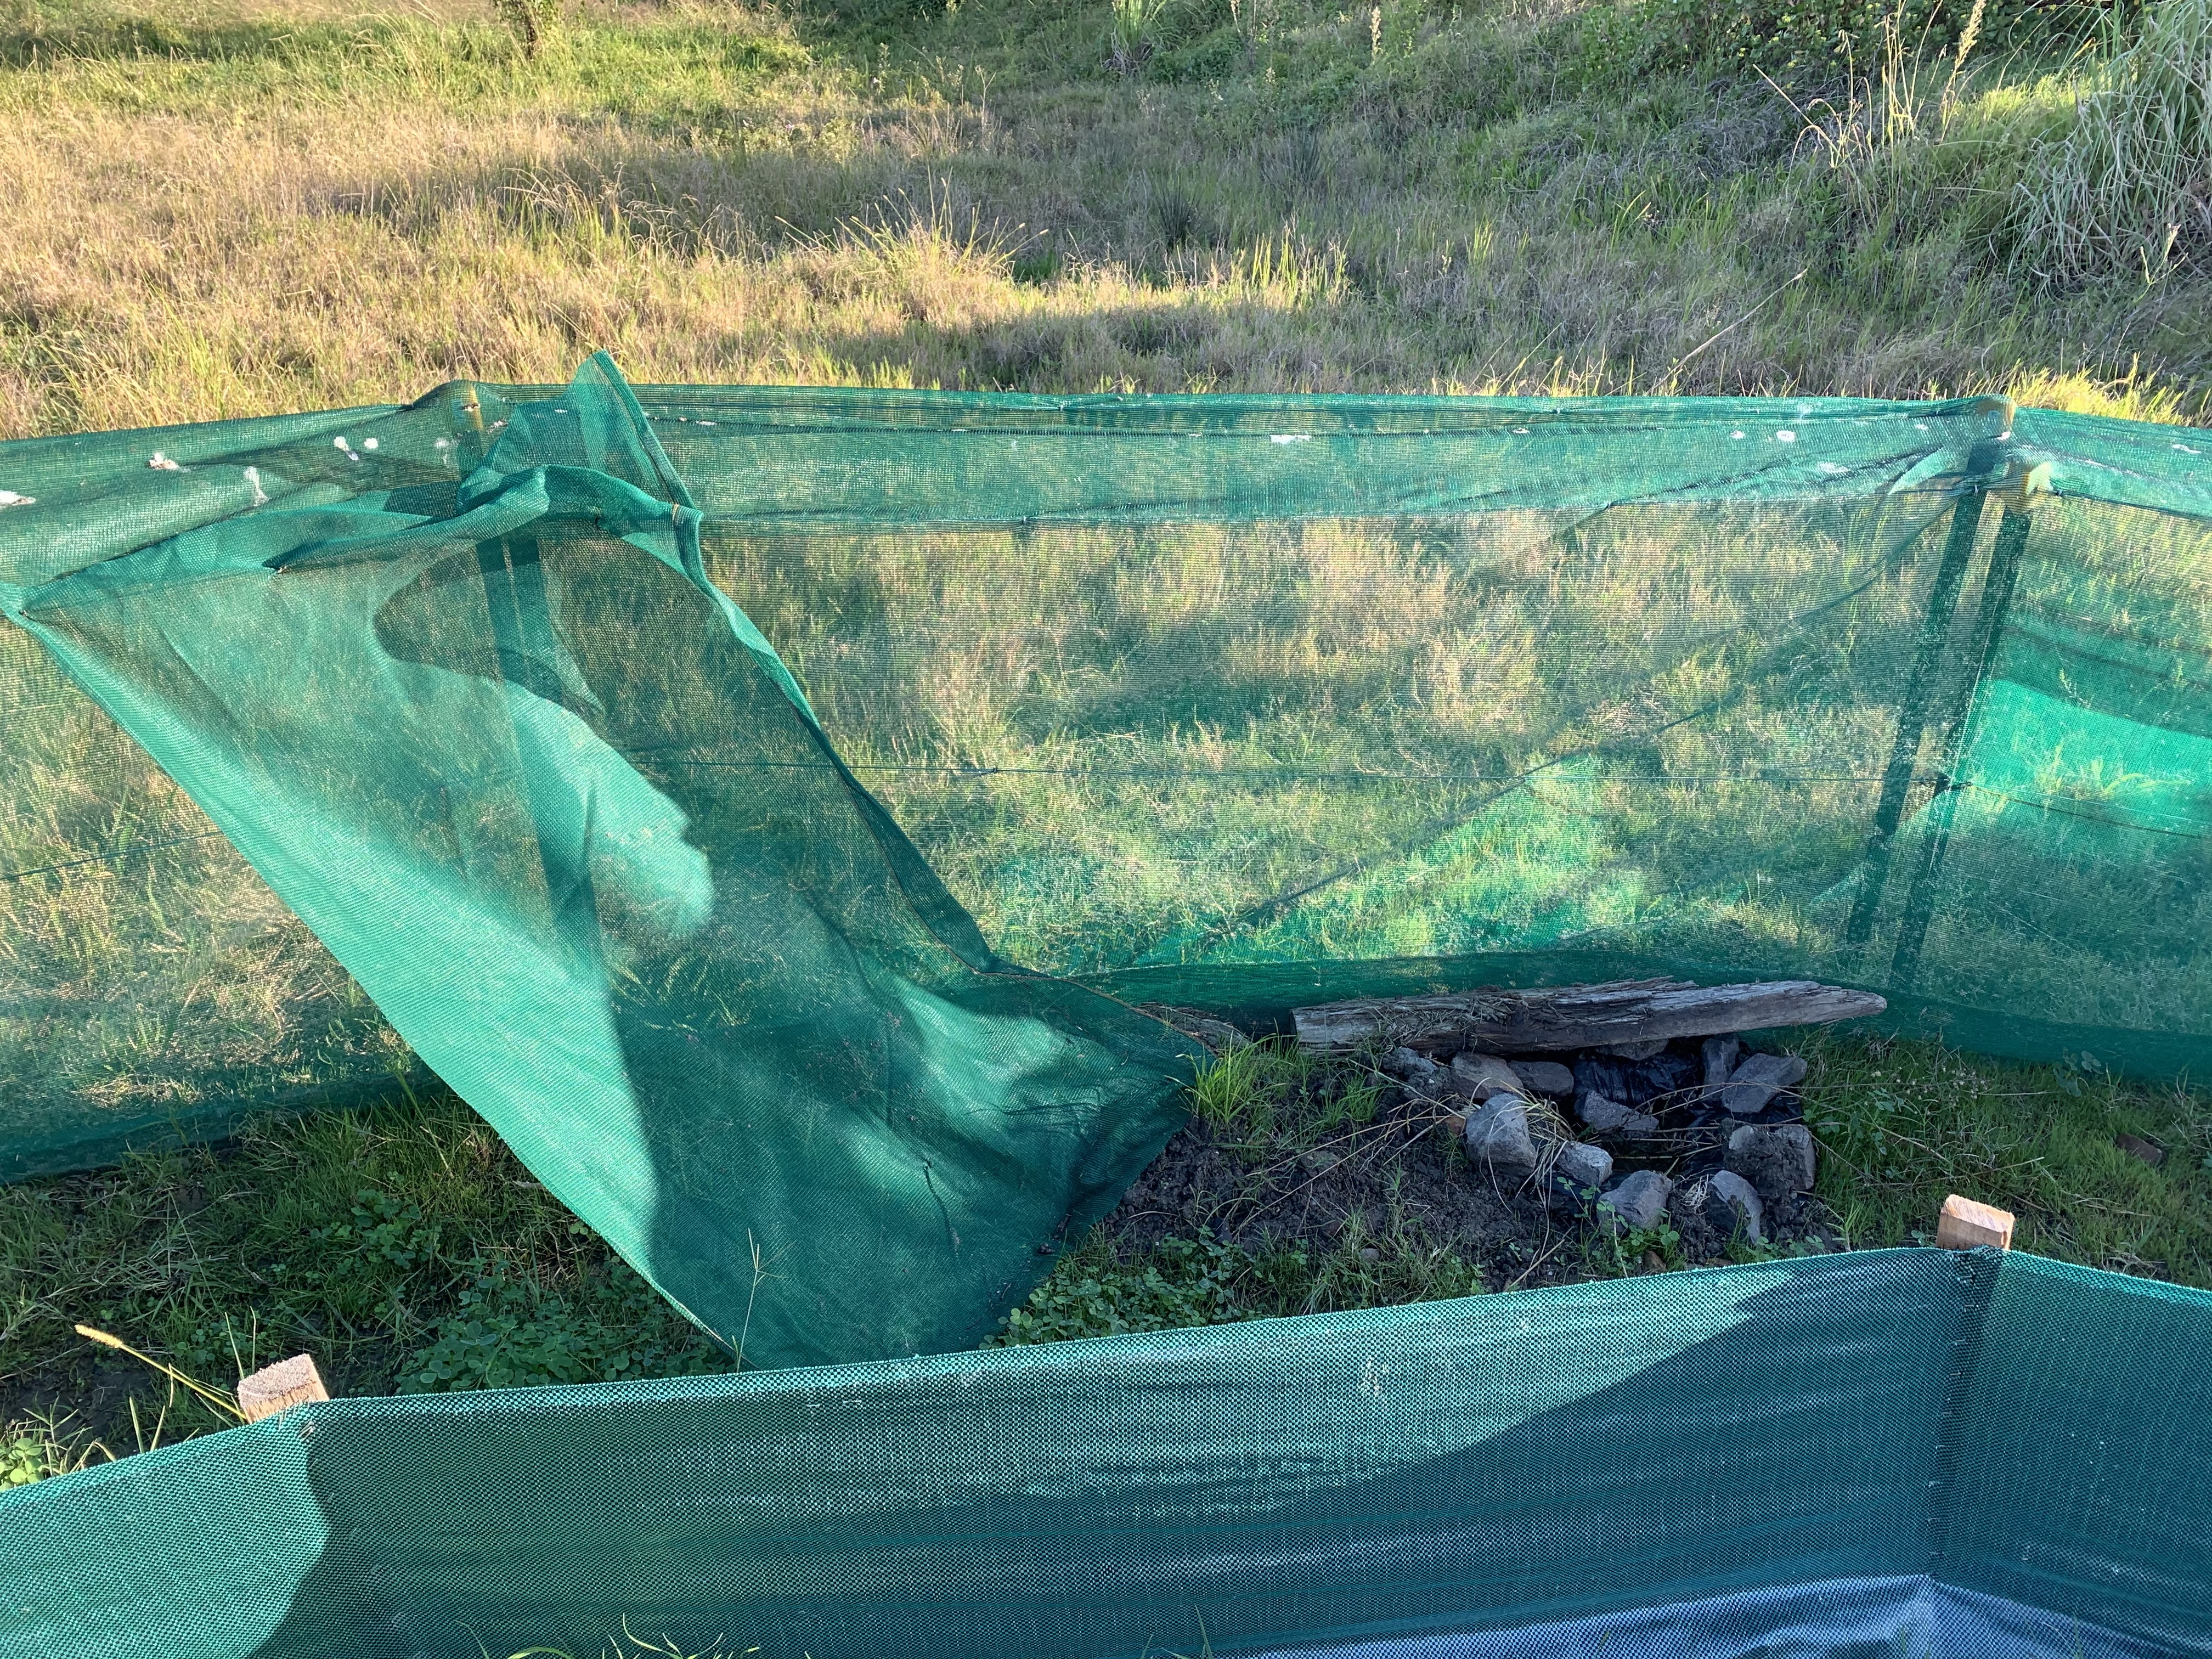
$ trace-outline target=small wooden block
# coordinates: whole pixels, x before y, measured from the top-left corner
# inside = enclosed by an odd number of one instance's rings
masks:
[[[240,1411],[246,1422],[253,1422],[305,1403],[326,1401],[330,1398],[312,1357],[303,1353],[270,1364],[240,1380],[235,1391]]]
[[[1990,1247],[2002,1250],[2010,1249],[2015,1220],[2010,1212],[1954,1194],[1947,1198],[1941,1210],[1935,1242],[1937,1248],[1956,1249]]]

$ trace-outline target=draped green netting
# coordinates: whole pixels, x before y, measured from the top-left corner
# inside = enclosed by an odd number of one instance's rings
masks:
[[[717,1378],[331,1402],[0,1495],[0,1651],[139,1659],[479,1659],[533,1652],[762,1655],[762,1659],[1129,1659],[1237,1653],[1364,1659],[2136,1659],[2212,1653],[2212,1295],[2021,1256],[1917,1250],[1852,1254],[1245,1325]]]
[[[137,1139],[217,1130],[243,1109],[372,1091],[420,1060],[486,1116],[544,1182],[696,1319],[759,1364],[841,1360],[972,1345],[1143,1165],[1176,1124],[1188,1044],[1141,1009],[1182,1003],[1265,1021],[1302,1001],[1437,985],[1556,982],[1638,974],[1811,976],[1883,991],[1897,1018],[1978,1048],[2174,1073],[2212,1049],[2212,472],[2192,432],[1958,402],[1033,397],[627,386],[602,357],[564,389],[451,386],[410,406],[0,445],[0,1155],[17,1175],[92,1163]]]

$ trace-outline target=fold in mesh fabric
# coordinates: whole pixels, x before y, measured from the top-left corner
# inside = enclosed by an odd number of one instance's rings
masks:
[[[17,1175],[95,1163],[137,1141],[220,1131],[243,1110],[372,1093],[419,1060],[488,1118],[541,1179],[693,1317],[756,1364],[835,1361],[972,1346],[1144,1166],[1178,1122],[1191,1046],[1143,1009],[1176,1003],[1269,1021],[1299,1002],[1453,984],[1808,976],[1882,991],[1899,1024],[2000,1054],[2081,1053],[2150,1075],[2212,1058],[2212,473],[2190,432],[1963,402],[1040,398],[750,388],[630,388],[599,358],[563,389],[450,386],[412,405],[0,446],[0,712],[8,721],[0,966],[0,1158]]]

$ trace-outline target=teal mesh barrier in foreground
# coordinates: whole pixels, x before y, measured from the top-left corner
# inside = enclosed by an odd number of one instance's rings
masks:
[[[1103,1656],[1352,1653],[1384,1659],[2085,1659],[2212,1652],[2212,1296],[2019,1256],[1903,1250],[1794,1261],[1345,1315],[707,1380],[334,1402],[0,1496],[0,1653],[126,1659],[501,1659],[538,1643],[593,1656],[619,1633],[776,1659],[1103,1659]]]

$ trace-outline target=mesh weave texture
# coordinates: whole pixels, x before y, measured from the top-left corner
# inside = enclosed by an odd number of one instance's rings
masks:
[[[1238,1651],[1407,1659],[2127,1659],[2212,1653],[2211,1295],[2017,1256],[1918,1250],[1856,1254],[1207,1329],[702,1380],[331,1402],[0,1496],[0,1651],[131,1659],[483,1659],[543,1644],[592,1656],[621,1635],[770,1659],[1050,1659]]]
[[[1441,985],[1799,975],[1869,988],[1965,1046],[2172,1073],[2212,1054],[2212,471],[2187,432],[1960,402],[1041,398],[628,386],[597,358],[566,389],[450,386],[410,406],[0,445],[1,635],[0,1154],[16,1175],[96,1162],[136,1138],[218,1129],[240,1109],[372,1091],[419,1057],[493,1122],[536,1174],[680,1306],[756,1364],[834,1362],[972,1345],[1172,1131],[1188,1045],[1140,1007],[1179,1003],[1267,1019],[1302,1001]]]

